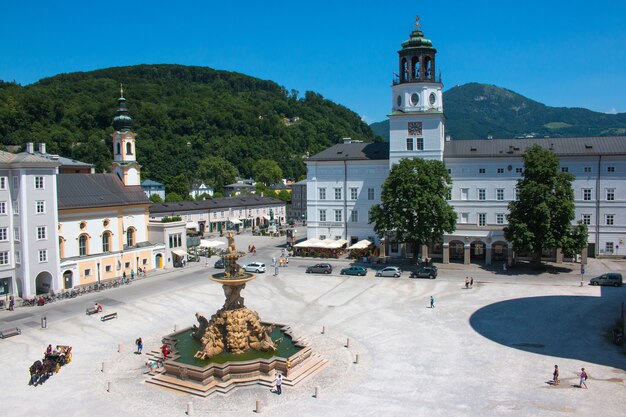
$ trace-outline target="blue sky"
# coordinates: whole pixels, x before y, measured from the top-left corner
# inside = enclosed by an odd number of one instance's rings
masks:
[[[289,89],[312,90],[357,112],[369,123],[383,120],[391,107],[391,73],[397,70],[397,51],[412,29],[415,15],[420,15],[422,28],[438,50],[437,61],[446,89],[469,82],[482,82],[504,87],[551,106],[583,107],[602,112],[626,112],[626,0],[598,1],[528,1],[522,2],[452,1],[289,1],[240,1],[223,2],[201,1],[71,1],[57,2],[24,0],[3,3],[0,30],[0,79],[26,84],[60,73],[146,63],[171,63],[206,66],[273,80]],[[132,99],[132,85],[127,85],[127,96]]]

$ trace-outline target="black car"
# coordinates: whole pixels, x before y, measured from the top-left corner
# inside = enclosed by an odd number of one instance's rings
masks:
[[[224,261],[224,260],[225,259],[221,258],[217,260],[214,265],[215,268],[219,268],[221,269],[225,268]]]
[[[437,276],[437,272],[438,274],[437,268],[433,266],[424,266],[413,272],[410,274],[410,278],[426,278],[435,279]]]
[[[332,273],[332,267],[330,264],[326,263],[320,263],[306,268],[306,273],[323,273],[328,274]]]

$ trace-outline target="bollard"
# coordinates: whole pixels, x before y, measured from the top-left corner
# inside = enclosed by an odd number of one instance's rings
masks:
[[[258,399],[256,399],[255,406],[255,411],[256,413],[260,413],[262,412],[262,408],[261,401]]]
[[[322,329],[321,334],[325,334],[325,326],[323,326]]]
[[[118,353],[121,353],[122,349],[122,344],[118,344]]]
[[[350,342],[350,338],[347,338],[347,339],[345,347],[348,348],[349,348]]]
[[[359,354],[356,354],[355,357],[354,363],[357,364],[359,363]]]
[[[101,372],[105,373],[106,371],[105,362],[102,362]]]
[[[43,329],[47,328],[47,316],[42,316],[41,319],[41,328]]]
[[[192,402],[188,402],[187,404],[187,408],[186,413],[188,416],[192,416],[193,414],[193,406]]]
[[[317,385],[314,389],[314,396],[315,398],[319,398],[320,394],[320,387],[318,386]]]
[[[112,384],[109,380],[107,383],[107,392],[111,393],[109,392],[111,392]]]

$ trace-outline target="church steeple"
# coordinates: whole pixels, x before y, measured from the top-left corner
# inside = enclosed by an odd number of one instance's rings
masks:
[[[123,85],[120,83],[120,97],[118,100],[118,109],[113,120],[113,126],[115,131],[112,135],[114,162],[112,166],[113,171],[127,186],[132,185],[140,185],[140,166],[136,161],[136,154],[135,133],[131,131],[133,123],[132,118],[126,106],[126,100],[124,97]]]
[[[402,48],[399,52],[399,76],[397,82],[401,83],[428,82],[435,82],[435,56],[437,51],[433,46],[432,41],[424,37],[424,33],[420,28],[419,17],[416,17],[415,28],[411,33],[409,39],[401,44]],[[442,81],[439,78],[438,82]]]

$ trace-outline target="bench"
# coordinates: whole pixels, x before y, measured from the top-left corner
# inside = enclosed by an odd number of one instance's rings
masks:
[[[95,307],[90,307],[86,309],[86,315],[90,315],[97,314],[99,312],[97,308]]]
[[[16,328],[12,328],[3,330],[0,331],[0,338],[3,339],[21,334],[21,330],[19,328],[15,327]]]
[[[116,318],[117,318],[117,313],[115,312],[113,313],[107,314],[103,316],[100,318],[102,322],[107,321]]]

